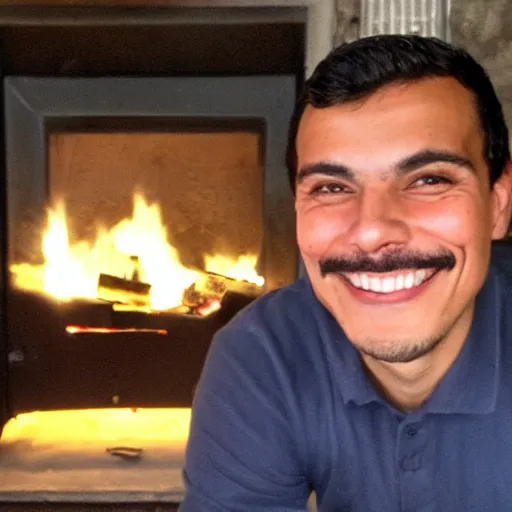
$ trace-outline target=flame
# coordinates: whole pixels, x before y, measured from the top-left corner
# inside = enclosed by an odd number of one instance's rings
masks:
[[[168,241],[166,229],[163,224],[159,204],[149,204],[142,195],[135,194],[132,217],[123,219],[110,230],[101,227],[93,244],[83,241],[71,244],[68,229],[64,204],[58,201],[55,207],[48,211],[47,229],[42,238],[42,250],[45,262],[43,266],[34,266],[24,263],[11,265],[15,283],[18,287],[42,290],[59,299],[64,300],[79,297],[92,299],[97,298],[99,273],[103,273],[126,279],[132,279],[136,271],[140,280],[151,285],[150,294],[151,310],[167,310],[181,305],[184,290],[198,279],[199,273],[186,267],[181,263],[178,252]],[[205,259],[206,271],[249,282],[262,286],[265,280],[255,272],[256,256],[244,255],[234,259],[219,255],[207,255]]]
[[[255,269],[257,262],[257,257],[252,255],[242,255],[235,259],[218,254],[214,255],[205,255],[205,271],[214,273],[238,280],[244,280],[262,287],[264,283],[264,279],[262,276],[258,275]]]
[[[93,245],[83,241],[70,245],[64,205],[60,202],[48,212],[48,226],[42,240],[42,246],[45,263],[42,269],[44,291],[58,299],[67,299],[75,297],[96,298],[99,272],[130,279],[134,271],[133,255],[137,255],[142,273],[141,279],[151,285],[150,297],[152,310],[165,310],[181,304],[183,289],[191,285],[197,277],[197,272],[186,268],[181,263],[176,249],[168,243],[166,231],[162,224],[160,210],[158,204],[148,204],[142,196],[135,194],[132,218],[122,220],[109,231],[101,228]],[[32,285],[35,281],[34,270],[27,272],[27,265],[13,265],[13,270],[17,275],[16,284],[23,286],[28,280]]]
[[[181,264],[177,250],[168,243],[166,230],[162,223],[160,207],[155,203],[149,206],[141,196],[136,195],[134,201],[134,212],[131,220],[126,219],[117,224],[112,231],[112,236],[116,249],[122,253],[129,255],[137,255],[143,272],[143,280],[151,285],[151,305],[153,309],[164,310],[180,305],[183,291],[197,279],[198,273],[185,267]]]
[[[82,243],[70,247],[64,206],[60,201],[55,209],[48,212],[48,228],[43,237],[42,248],[46,263],[44,268],[43,285],[45,291],[60,299],[66,299],[74,296],[95,297],[96,291],[96,284],[87,271],[91,252],[88,244]],[[81,263],[85,260],[85,265]]]

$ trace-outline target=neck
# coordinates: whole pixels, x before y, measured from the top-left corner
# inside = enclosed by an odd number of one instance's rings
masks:
[[[413,361],[406,363],[389,363],[375,359],[367,355],[360,355],[375,385],[386,399],[403,411],[410,412],[418,408],[427,400],[460,353],[469,332],[472,320],[474,307],[472,304],[462,315],[450,331],[436,347],[429,353]]]

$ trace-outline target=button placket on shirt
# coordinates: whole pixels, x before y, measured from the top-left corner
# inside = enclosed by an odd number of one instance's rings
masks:
[[[401,496],[401,510],[408,512],[427,511],[432,503],[431,494],[432,490],[431,485],[432,476],[426,458],[426,453],[428,442],[428,429],[425,422],[409,422],[405,421],[399,426],[397,438],[397,467]]]

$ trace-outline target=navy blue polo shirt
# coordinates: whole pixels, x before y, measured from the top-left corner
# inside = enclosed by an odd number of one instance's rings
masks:
[[[492,265],[486,282],[477,299],[473,325],[461,353],[424,406],[409,414],[401,412],[382,399],[367,378],[358,354],[328,311],[317,300],[306,277],[255,302],[218,333],[213,343],[196,393],[184,474],[187,491],[181,512],[304,511],[310,490],[316,490],[319,511],[399,512],[512,511],[512,396],[511,303],[512,287],[499,265]]]

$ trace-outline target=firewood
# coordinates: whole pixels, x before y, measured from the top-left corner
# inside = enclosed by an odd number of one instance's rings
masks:
[[[192,308],[196,308],[208,302],[209,300],[214,299],[221,301],[227,290],[226,284],[225,283],[221,276],[217,276],[213,274],[202,272],[196,281],[184,291],[182,303],[185,305]]]
[[[261,288],[254,284],[244,281],[237,280],[224,276],[209,272],[205,272],[199,271],[199,278],[188,288],[184,292],[182,301],[184,305],[195,309],[213,300],[221,302],[227,292],[233,292],[251,297],[256,297],[261,294]]]
[[[195,309],[195,313],[201,316],[207,316],[213,314],[221,309],[221,303],[220,299],[210,298],[203,304],[199,306]]]
[[[131,304],[139,306],[150,305],[150,295],[151,285],[140,281],[126,279],[111,275],[100,273],[98,281],[98,289],[97,294],[98,298],[112,303]]]

